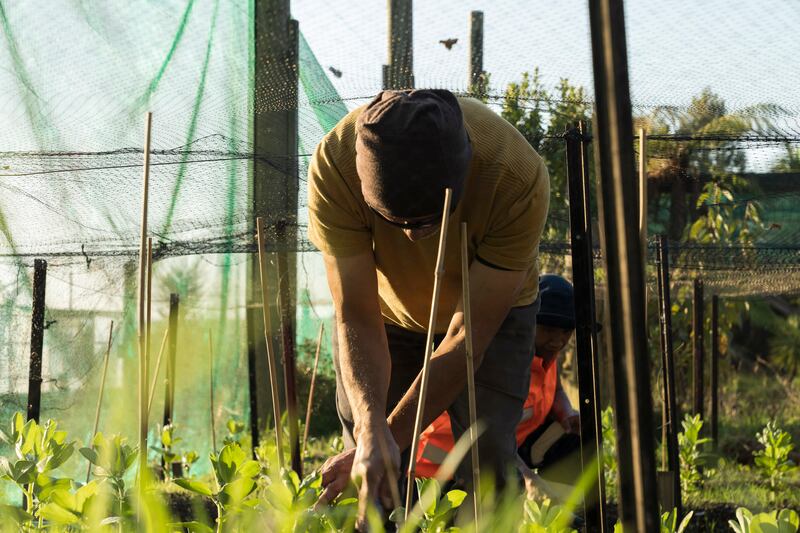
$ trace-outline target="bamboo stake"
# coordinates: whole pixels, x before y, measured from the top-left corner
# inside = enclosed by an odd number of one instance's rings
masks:
[[[279,399],[278,379],[274,352],[272,347],[271,336],[272,330],[269,303],[269,297],[267,283],[267,272],[265,244],[265,234],[264,223],[261,217],[256,218],[261,291],[265,341],[270,378],[272,400],[275,423],[275,434],[279,468],[283,470],[284,464],[282,437],[281,414]]]
[[[144,491],[147,445],[147,384],[148,378],[146,356],[146,299],[147,267],[148,199],[152,112],[147,112],[145,118],[145,137],[143,171],[141,221],[141,233],[139,257],[138,332],[139,355],[138,376],[138,386],[139,404],[138,409],[139,427],[138,450],[138,479],[140,502]]]
[[[470,421],[469,434],[471,445],[471,451],[473,482],[473,499],[475,523],[475,529],[479,529],[480,478],[477,427],[477,417],[474,372],[474,359],[472,339],[471,311],[469,277],[468,242],[467,222],[461,222],[461,253],[462,303],[464,316],[466,363],[469,413]]]
[[[322,339],[324,328],[324,321],[320,326],[317,340],[315,357],[314,361],[307,405],[301,454],[301,460],[305,455],[306,445],[308,439],[311,415],[315,385]]]
[[[211,413],[210,415],[211,427],[212,449],[215,455],[217,450],[215,423],[215,411],[214,402],[213,381],[214,377],[213,366],[213,353],[212,332],[209,328],[208,336],[209,352],[209,385],[210,407]]]
[[[433,339],[438,309],[441,281],[444,271],[444,256],[449,220],[452,189],[446,188],[445,193],[444,206],[440,230],[430,314],[428,326],[425,352],[418,403],[410,453],[410,461],[408,473],[405,514],[405,518],[407,521],[410,508],[416,468],[416,457],[418,449],[419,437],[422,430],[422,422],[427,393],[429,374],[429,364],[433,350]]]
[[[158,354],[155,367],[148,398],[148,421],[149,419],[149,414],[151,410],[158,376],[160,371],[160,367],[167,340],[169,335],[169,328],[164,333]]]
[[[152,329],[152,269],[153,265],[152,244],[152,237],[147,237],[147,276],[146,299],[146,330],[145,363],[147,366],[146,375],[149,382],[149,374],[151,370],[151,361],[152,337],[151,333]],[[149,424],[149,409],[148,407],[147,418]]]
[[[110,324],[109,334],[107,344],[107,348],[104,357],[104,362],[101,380],[92,433],[92,440],[97,433],[102,402],[104,391],[110,354],[113,338],[114,321],[112,320]],[[87,470],[86,483],[89,482],[91,474],[91,463],[89,463]]]

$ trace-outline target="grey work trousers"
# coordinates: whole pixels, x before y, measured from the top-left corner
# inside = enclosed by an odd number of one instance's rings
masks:
[[[505,487],[507,470],[513,467],[517,450],[515,432],[521,418],[523,405],[528,394],[530,378],[530,367],[534,351],[535,319],[539,305],[538,300],[532,304],[511,309],[486,351],[481,364],[475,374],[477,417],[485,428],[478,440],[481,472],[493,472],[499,488]],[[426,336],[391,325],[385,325],[391,359],[391,376],[387,399],[387,417],[410,387],[422,369]],[[337,382],[336,407],[343,429],[343,437],[346,449],[354,447],[352,410],[341,380],[336,339],[334,339],[334,364]],[[468,394],[465,387],[448,409],[455,441],[469,428]],[[471,486],[471,464],[468,456],[460,465],[456,477]],[[409,449],[402,454],[401,473],[407,471]],[[439,335],[434,338],[437,346],[444,336]],[[438,383],[430,382],[428,386],[437,387]]]

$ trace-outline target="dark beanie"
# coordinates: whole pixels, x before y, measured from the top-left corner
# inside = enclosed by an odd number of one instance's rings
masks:
[[[540,277],[539,282],[540,308],[536,318],[538,324],[567,329],[575,329],[576,325],[574,306],[574,295],[573,286],[565,279],[556,275],[545,275]]]
[[[383,91],[363,110],[357,121],[356,165],[361,184],[362,193],[367,204],[380,214],[398,218],[412,218],[440,214],[444,200],[445,188],[453,188],[452,206],[456,207],[468,172],[472,153],[461,110],[456,97],[448,90],[413,90],[409,91]]]

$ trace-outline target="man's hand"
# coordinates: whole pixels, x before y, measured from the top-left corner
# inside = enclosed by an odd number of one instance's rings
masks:
[[[391,483],[397,483],[399,471],[400,457],[399,449],[393,437],[385,420],[381,420],[374,426],[364,428],[360,433],[356,450],[353,460],[351,475],[357,486],[360,484],[359,491],[358,519],[356,525],[358,530],[365,530],[366,524],[366,515],[368,506],[378,501],[384,509],[393,509],[392,492]]]
[[[321,469],[321,482],[323,490],[316,504],[316,507],[327,505],[335,498],[344,491],[349,481],[356,450],[357,449],[353,448],[340,453],[326,460]]]
[[[321,468],[323,490],[317,502],[317,506],[327,505],[346,488],[351,478],[359,485],[359,529],[365,525],[366,511],[369,503],[374,503],[377,498],[385,509],[393,509],[392,490],[390,483],[396,483],[399,476],[400,455],[398,447],[388,429],[388,425],[384,424],[374,429],[366,428],[360,432],[359,445],[354,449],[348,450],[328,459]],[[391,467],[391,473],[387,474],[386,468],[387,462]]]

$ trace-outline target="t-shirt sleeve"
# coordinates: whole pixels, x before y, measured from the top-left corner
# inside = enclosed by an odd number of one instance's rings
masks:
[[[501,180],[501,183],[517,183],[499,187],[495,199],[486,233],[477,250],[477,256],[486,263],[493,265],[501,269],[516,271],[527,271],[536,266],[538,259],[540,241],[548,211],[549,197],[549,175],[542,158],[537,157],[535,162],[517,170],[505,169],[506,172],[526,172],[534,174],[522,180]]]
[[[337,166],[335,153],[346,148],[338,144],[336,137],[329,134],[316,148],[309,167],[308,180],[308,239],[323,253],[338,257],[352,256],[372,249],[372,239],[363,208],[359,202],[360,191],[353,191],[355,185],[347,182]]]

